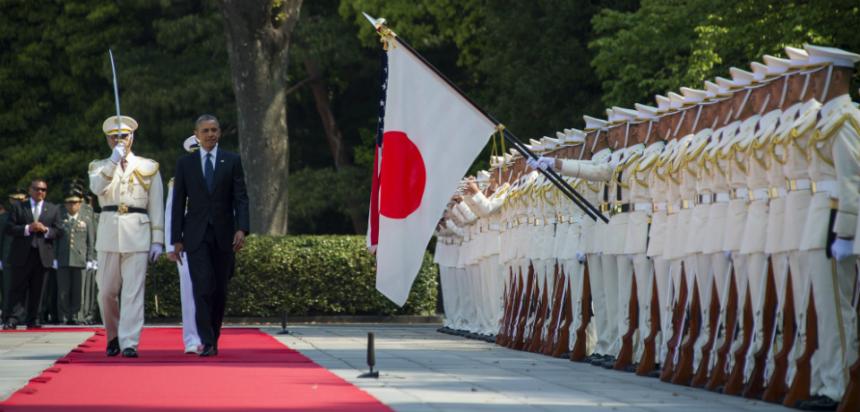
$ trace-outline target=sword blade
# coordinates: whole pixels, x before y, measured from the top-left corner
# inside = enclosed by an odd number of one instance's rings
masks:
[[[111,65],[113,82],[113,87],[115,100],[116,116],[117,129],[120,130],[121,126],[120,102],[118,88],[118,83],[116,67],[113,55],[111,49],[109,49],[109,56]]]

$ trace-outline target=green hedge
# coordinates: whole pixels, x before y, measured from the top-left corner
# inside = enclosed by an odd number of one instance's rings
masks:
[[[251,236],[247,238],[246,246],[237,256],[237,271],[229,285],[226,316],[245,317],[279,317],[285,309],[290,316],[321,315],[392,315],[396,314],[431,315],[436,311],[438,270],[429,253],[425,255],[423,264],[406,304],[400,309],[375,289],[375,258],[366,251],[364,236],[327,235],[323,236]],[[181,316],[177,265],[165,258],[150,266],[146,292],[146,312],[148,317],[166,317],[177,318]],[[159,300],[159,313],[155,313],[155,296]]]

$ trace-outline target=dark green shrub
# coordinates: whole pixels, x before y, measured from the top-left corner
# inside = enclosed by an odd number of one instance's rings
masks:
[[[424,262],[406,304],[400,309],[375,290],[375,258],[366,251],[364,236],[327,235],[323,236],[249,236],[243,251],[238,254],[236,273],[229,285],[226,316],[243,317],[279,317],[284,309],[292,316],[319,315],[392,315],[396,314],[429,315],[435,313],[437,296],[437,268],[429,254],[425,255]],[[146,312],[148,317],[168,317],[177,318],[181,316],[177,265],[164,258],[155,264],[150,266],[146,292]],[[157,294],[159,302],[159,314],[155,313],[154,302]]]

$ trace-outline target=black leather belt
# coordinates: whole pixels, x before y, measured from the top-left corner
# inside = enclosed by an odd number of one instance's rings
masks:
[[[130,207],[123,204],[118,205],[111,205],[102,207],[102,212],[116,212],[120,214],[133,213],[137,213],[148,214],[148,210],[144,208],[134,207]]]

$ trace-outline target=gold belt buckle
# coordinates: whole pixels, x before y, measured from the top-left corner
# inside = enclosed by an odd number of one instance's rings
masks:
[[[124,214],[128,213],[128,209],[129,210],[127,205],[123,203],[121,203],[117,206],[117,210],[118,214]]]

